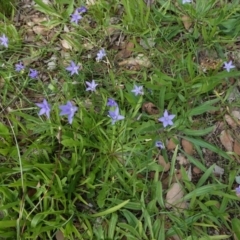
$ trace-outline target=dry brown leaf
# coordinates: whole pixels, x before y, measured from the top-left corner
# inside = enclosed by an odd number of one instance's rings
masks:
[[[170,163],[169,162],[167,163],[161,154],[160,156],[159,154],[158,160],[158,164],[162,166],[163,166],[164,170],[164,172],[167,172],[170,168]]]
[[[170,139],[167,143],[167,147],[166,145],[167,150],[169,150],[170,151],[175,149],[177,145],[174,143],[179,140],[177,138],[175,135],[175,137]]]
[[[183,15],[181,19],[186,30],[189,30],[192,24],[192,21],[190,17],[186,15],[184,15],[184,17]]]
[[[34,17],[30,19],[36,24],[39,24],[40,26],[41,22],[47,21],[47,18],[46,17]]]
[[[223,145],[226,149],[228,151],[232,151],[233,149],[233,139],[230,134],[229,131],[225,130],[223,130],[220,135],[220,140]]]
[[[193,167],[193,172],[196,174],[200,174],[202,172],[199,168],[195,167]]]
[[[234,117],[238,120],[240,120],[240,112],[236,110],[232,111],[233,118]]]
[[[46,27],[42,26],[34,26],[32,29],[36,34],[46,36],[47,35],[49,31]]]
[[[72,46],[71,45],[67,40],[63,39],[64,40],[60,40],[63,48],[72,50]]]
[[[220,167],[217,165],[216,164],[213,170],[213,173],[218,176],[220,176],[224,174],[224,169]]]
[[[240,156],[240,143],[239,142],[235,140],[234,143],[233,150],[236,154]]]
[[[142,107],[142,111],[143,111],[149,114],[150,115],[155,115],[159,114],[159,110],[158,109],[154,104],[150,102],[147,102],[143,104]]]
[[[230,115],[226,114],[225,114],[224,118],[230,127],[231,125],[232,128],[236,128],[237,126],[236,122],[234,120]]]
[[[143,54],[139,54],[136,58],[130,58],[126,60],[122,61],[117,64],[120,66],[139,66],[148,68],[151,67],[151,63],[149,59],[145,56]]]
[[[182,186],[178,183],[173,183],[170,188],[168,192],[167,191],[166,200],[166,206],[167,208],[171,208],[171,207],[179,205],[180,202],[181,204],[181,201],[180,201],[183,197],[184,196],[184,192]]]
[[[57,239],[55,240],[64,240],[64,236],[62,232],[63,231],[57,230],[55,238]]]
[[[182,139],[182,145],[185,152],[190,155],[193,155],[194,151],[193,144],[187,140],[186,139]]]
[[[130,42],[129,41],[126,45],[126,47],[117,53],[115,58],[116,60],[120,59],[124,59],[130,57],[132,53],[132,51],[134,47],[134,43]]]
[[[186,158],[180,154],[178,154],[180,155],[175,158],[179,161],[180,166],[181,165],[186,165],[190,162],[186,159],[188,158]]]

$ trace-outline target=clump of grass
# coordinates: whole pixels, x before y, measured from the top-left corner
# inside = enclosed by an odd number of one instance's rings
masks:
[[[100,1],[89,7],[87,13],[78,10],[83,1],[57,1],[47,4],[40,0],[35,0],[37,10],[49,18],[41,25],[47,29],[55,27],[53,38],[46,42],[41,34],[36,36],[37,42],[27,44],[21,41],[22,36],[10,22],[0,29],[9,39],[8,47],[0,46],[2,53],[0,75],[1,94],[0,151],[1,169],[0,237],[11,239],[52,239],[62,235],[68,239],[171,239],[175,236],[181,239],[228,239],[235,234],[239,239],[239,197],[234,193],[235,178],[239,173],[236,162],[220,147],[208,142],[204,137],[214,131],[205,118],[213,111],[230,107],[225,96],[216,93],[216,88],[221,89],[222,82],[240,76],[239,72],[235,70],[228,72],[220,68],[201,73],[197,61],[199,49],[214,49],[222,57],[231,42],[228,33],[234,31],[235,36],[240,33],[227,23],[238,14],[236,3],[225,5],[213,0],[186,4],[176,4],[171,1],[158,1],[150,8],[142,1]],[[169,207],[166,201],[166,195],[175,180],[182,186],[183,196],[179,201],[185,203],[185,207]],[[178,154],[185,155],[190,163],[201,171],[201,175],[191,181],[189,170],[177,163]],[[216,163],[209,165],[205,159],[207,150],[217,157],[226,171],[221,178],[213,174]],[[190,156],[181,147],[182,138],[194,144],[195,154]],[[121,61],[127,54],[140,63],[137,69],[133,62],[127,69]],[[189,15],[193,28],[187,32],[180,19],[183,15]],[[169,151],[163,147],[172,136],[176,138],[174,151]],[[160,153],[170,165],[168,172],[157,161]],[[82,15],[76,23],[70,23],[73,13]],[[156,114],[147,114],[146,107],[150,101],[153,105],[151,110]],[[134,47],[129,54],[126,43],[132,43]],[[24,67],[16,71],[15,65],[20,63]],[[167,109],[170,119],[162,118]],[[162,143],[155,147],[156,140]],[[59,49],[62,43],[64,49]],[[152,64],[144,65],[148,61]]]

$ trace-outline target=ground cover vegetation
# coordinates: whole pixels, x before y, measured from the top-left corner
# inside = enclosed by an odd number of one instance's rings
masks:
[[[240,47],[240,0],[85,0],[17,0],[0,2],[0,162],[0,239],[37,239],[150,240],[236,239],[240,239],[240,204],[240,169],[240,94],[239,89]]]

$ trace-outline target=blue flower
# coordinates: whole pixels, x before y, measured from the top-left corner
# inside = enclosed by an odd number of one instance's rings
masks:
[[[79,66],[77,65],[72,61],[71,61],[70,65],[65,69],[70,72],[71,76],[75,74],[78,74]]]
[[[164,144],[160,141],[156,141],[155,144],[156,147],[160,149],[164,149],[165,148]]]
[[[72,124],[74,115],[75,113],[78,109],[78,107],[72,105],[72,104],[69,100],[66,105],[60,105],[59,107],[60,111],[61,109],[60,116],[65,115],[69,116],[68,117],[68,121],[71,125]]]
[[[7,48],[8,46],[8,41],[9,41],[5,34],[1,34],[3,35],[0,37],[0,45],[2,45]]]
[[[101,59],[106,56],[106,53],[104,49],[103,49],[99,50],[99,52],[97,54],[96,62],[97,61],[103,60]]]
[[[45,100],[44,98],[42,103],[36,103],[37,106],[41,108],[39,114],[37,115],[41,115],[46,114],[47,118],[50,118],[50,112],[51,108],[47,101],[46,102],[46,98]]]
[[[224,65],[223,68],[226,69],[227,72],[230,72],[231,69],[236,67],[233,65],[232,66],[232,61],[229,61],[229,63],[225,62],[224,61]]]
[[[135,93],[135,96],[139,95],[143,95],[144,94],[143,90],[143,86],[140,86],[134,85],[133,91],[132,89],[131,92]]]
[[[78,13],[81,14],[87,12],[87,8],[84,6],[80,6],[82,7],[77,8]]]
[[[82,18],[82,17],[79,13],[77,9],[72,15],[71,13],[71,22],[73,22],[77,24],[78,24],[79,20],[83,19]]]
[[[24,66],[22,62],[18,62],[20,63],[15,64],[15,71],[19,72],[23,70],[24,68]]]
[[[95,83],[95,80],[91,80],[93,81],[91,82],[86,81],[87,86],[88,86],[86,90],[87,91],[93,91],[91,92],[96,91],[96,88],[98,84]]]
[[[31,69],[30,67],[29,72],[30,70],[29,77],[32,77],[30,78],[34,79],[38,77],[38,71],[34,69]]]
[[[114,99],[110,98],[108,98],[107,105],[107,106],[112,107],[117,107],[118,105]]]
[[[240,194],[240,184],[238,188],[237,186],[236,190],[235,188],[236,194]]]
[[[163,116],[164,117],[159,118],[158,120],[163,123],[163,127],[165,127],[169,125],[171,125],[169,126],[173,125],[172,119],[176,116],[174,115],[169,115],[166,109]]]
[[[123,120],[125,117],[119,114],[119,110],[118,106],[114,109],[116,110],[110,111],[109,110],[108,115],[112,120],[112,125],[115,124],[116,121]]]

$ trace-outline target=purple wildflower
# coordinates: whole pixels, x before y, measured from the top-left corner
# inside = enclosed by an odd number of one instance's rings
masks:
[[[231,69],[236,67],[233,65],[232,66],[232,61],[229,61],[229,64],[228,62],[224,62],[224,64],[223,68],[226,69],[227,72],[230,72]]]
[[[2,34],[1,38],[0,36],[0,45],[2,45],[6,47],[7,49],[8,45],[8,41],[9,41],[5,34]]]
[[[155,144],[156,147],[160,149],[164,149],[165,148],[164,144],[160,141],[156,141]]]
[[[235,190],[237,195],[240,194],[240,184]]]
[[[166,109],[163,116],[164,117],[159,118],[158,120],[163,123],[163,127],[165,127],[169,125],[171,125],[169,126],[173,125],[172,119],[176,116],[174,115],[169,115]]]
[[[91,80],[93,81],[91,82],[86,81],[87,86],[88,86],[86,90],[87,91],[92,91],[92,92],[96,91],[96,88],[98,84],[95,83],[95,80]]]
[[[75,113],[78,109],[79,108],[73,105],[72,104],[69,100],[66,105],[60,105],[59,107],[60,111],[61,109],[60,116],[65,115],[69,116],[68,117],[68,121],[71,125],[72,124],[74,115]]]
[[[97,54],[96,62],[97,61],[103,60],[101,59],[106,56],[106,53],[104,49],[103,49],[99,50],[99,52]]]
[[[80,6],[82,7],[77,8],[78,13],[81,14],[87,12],[87,8],[84,6]]]
[[[77,9],[72,15],[71,13],[71,22],[73,22],[77,24],[78,24],[79,20],[83,19],[82,18],[82,17],[79,13]]]
[[[117,107],[118,105],[114,99],[110,98],[108,98],[107,105],[107,106],[112,107]]]
[[[118,106],[114,109],[116,110],[110,111],[109,110],[108,115],[112,120],[112,125],[115,124],[116,121],[123,120],[125,117],[119,114],[119,110]]]
[[[37,106],[41,108],[39,114],[37,115],[41,115],[46,114],[47,118],[51,117],[50,116],[50,110],[51,110],[50,106],[46,100],[47,99],[43,99],[43,102],[41,103],[36,103]]]
[[[77,65],[72,61],[71,61],[70,65],[65,69],[71,73],[71,76],[75,74],[79,74],[78,73],[79,66]]]
[[[30,70],[29,77],[32,77],[30,78],[34,79],[38,77],[38,71],[34,69],[31,69],[30,67],[29,72]]]
[[[24,66],[22,62],[18,62],[20,63],[15,64],[15,71],[19,72],[23,70],[24,68]]]
[[[143,95],[144,94],[143,90],[143,86],[139,86],[135,85],[134,86],[133,90],[130,91],[132,92],[136,95],[135,96],[139,95]]]

